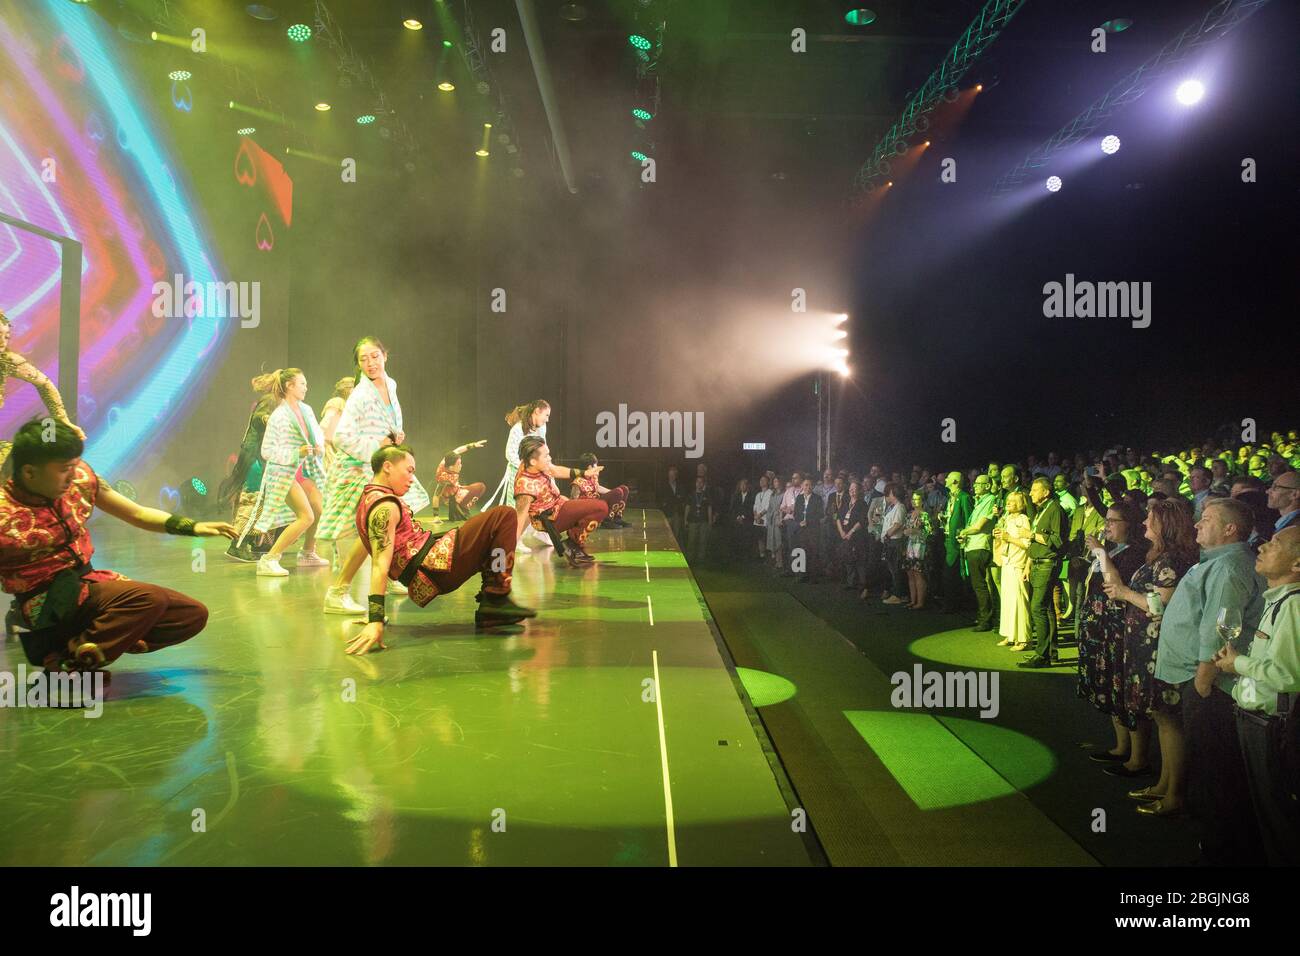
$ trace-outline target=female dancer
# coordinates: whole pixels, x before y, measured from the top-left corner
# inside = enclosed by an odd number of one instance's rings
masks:
[[[240,534],[259,533],[287,524],[269,551],[259,558],[256,575],[279,577],[289,574],[278,562],[286,549],[305,532],[305,545],[296,562],[298,567],[322,566],[329,563],[315,553],[315,531],[322,509],[321,496],[317,486],[324,480],[322,456],[324,441],[313,411],[306,403],[307,382],[300,368],[280,369],[261,377],[270,392],[280,402],[269,417],[262,443],[262,456],[266,462],[256,503],[253,508],[252,519]]]
[[[486,444],[486,439],[460,446],[447,454],[440,462],[436,472],[435,501],[445,498],[448,504],[448,519],[453,520],[464,520],[485,490],[485,485],[481,482],[475,482],[468,485],[461,485],[459,481],[462,467],[462,455],[470,449],[483,448]]]
[[[3,407],[5,379],[11,377],[30,383],[35,387],[47,408],[51,417],[66,424],[84,443],[86,434],[70,421],[57,388],[44,374],[21,355],[8,350],[11,331],[10,321],[0,310],[0,407]],[[12,442],[0,439],[0,469],[4,466],[12,448]]]
[[[529,435],[520,442],[519,453],[521,465],[513,491],[518,521],[518,537],[522,538],[524,532],[530,525],[539,531],[545,530],[557,538],[557,547],[562,546],[558,535],[569,532],[564,553],[571,568],[587,567],[595,563],[584,547],[586,538],[609,513],[608,505],[601,499],[571,500],[560,494],[553,479],[557,477],[573,480],[582,477],[596,479],[602,466],[593,466],[586,471],[553,464],[549,449],[544,439],[537,435]]]
[[[261,484],[264,466],[261,449],[268,421],[279,400],[269,392],[272,376],[260,375],[252,379],[252,387],[259,397],[251,412],[237,456],[229,474],[219,487],[218,502],[233,511],[233,525],[238,533],[224,554],[236,561],[251,562],[258,560],[258,553],[267,550],[264,535],[249,535],[246,541],[240,543],[251,524],[251,518]]]
[[[334,435],[337,455],[334,465],[327,477],[323,511],[317,533],[318,538],[334,542],[336,558],[341,556],[339,540],[355,534],[355,517],[362,490],[372,477],[371,456],[382,446],[404,443],[403,419],[395,382],[386,372],[387,350],[378,337],[366,336],[355,345],[353,357],[356,367],[356,386],[347,399]],[[346,586],[339,588],[337,581],[351,582],[365,560],[367,552],[361,540],[355,540],[341,567],[335,584],[327,591],[324,610],[328,613],[357,613],[365,610],[348,596]],[[429,504],[430,498],[421,483],[415,478],[403,498],[414,516]],[[404,593],[395,581],[389,588],[395,593]]]
[[[585,474],[572,480],[571,494],[574,499],[601,499],[608,507],[608,516],[602,524],[603,527],[621,529],[629,526],[622,519],[629,491],[626,485],[621,485],[613,489],[604,488],[595,477],[584,476],[598,465],[597,456],[589,452],[579,457],[578,469]]]
[[[513,408],[504,418],[510,429],[505,450],[506,468],[500,484],[483,506],[482,511],[492,507],[500,495],[500,503],[513,506],[514,485],[520,462],[518,449],[523,438],[529,435],[536,435],[545,440],[551,409],[548,402],[541,399]],[[529,543],[537,547],[546,547],[551,544],[529,525],[516,550],[526,553],[532,550]]]
[[[324,461],[327,475],[329,473],[337,456],[337,450],[333,439],[347,400],[354,388],[355,380],[351,375],[336,381],[332,396],[323,407],[320,419],[321,430],[325,441]]]

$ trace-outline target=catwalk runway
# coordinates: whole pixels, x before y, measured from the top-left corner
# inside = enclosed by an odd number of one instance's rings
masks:
[[[358,659],[343,655],[343,639],[358,627],[320,610],[330,571],[312,568],[273,580],[222,556],[225,540],[195,541],[140,533],[100,516],[93,522],[97,565],[186,592],[208,603],[212,615],[204,633],[178,648],[118,662],[102,717],[87,720],[80,711],[0,709],[0,865],[414,865],[808,865],[805,837],[792,831],[790,806],[719,651],[698,589],[660,513],[628,511],[629,528],[593,535],[597,567],[584,572],[561,566],[549,551],[520,556],[515,569],[515,598],[541,614],[515,635],[476,634],[472,624],[476,580],[421,610],[403,599],[390,599],[389,650]],[[24,660],[16,643],[0,648],[0,670],[15,671]]]

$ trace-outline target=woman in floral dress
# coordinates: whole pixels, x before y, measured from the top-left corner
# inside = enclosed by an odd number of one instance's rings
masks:
[[[906,542],[906,549],[902,564],[907,576],[911,600],[907,607],[913,609],[924,609],[928,589],[925,574],[925,561],[929,538],[933,530],[933,521],[925,506],[924,495],[920,490],[912,493],[912,508],[904,522],[904,535]]]

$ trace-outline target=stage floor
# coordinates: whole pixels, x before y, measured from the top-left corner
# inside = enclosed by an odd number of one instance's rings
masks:
[[[102,716],[88,720],[80,710],[0,709],[0,865],[809,865],[817,851],[793,827],[787,791],[716,644],[706,606],[660,512],[628,511],[629,529],[594,534],[597,568],[574,572],[545,553],[520,555],[515,567],[515,597],[541,613],[516,635],[475,634],[472,622],[477,580],[421,610],[404,599],[390,599],[389,650],[358,659],[343,654],[344,637],[359,627],[320,610],[330,571],[314,568],[272,580],[222,556],[225,539],[203,541],[202,561],[192,556],[190,539],[148,535],[101,516],[95,519],[96,565],[185,592],[208,603],[208,629],[181,647],[118,661]],[[15,672],[24,659],[17,643],[0,647],[0,670]]]

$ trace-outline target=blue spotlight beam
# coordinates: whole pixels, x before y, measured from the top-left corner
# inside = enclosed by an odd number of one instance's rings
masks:
[[[965,74],[979,59],[1022,6],[1026,0],[987,0],[984,6],[922,86],[906,104],[900,117],[876,146],[870,157],[859,169],[854,179],[853,190],[855,196],[864,193],[887,174],[881,167],[895,153],[895,144],[904,141],[919,129],[918,120],[938,106],[946,92],[955,88]]]
[[[1043,168],[1053,154],[1077,143],[1088,136],[1120,109],[1139,98],[1154,85],[1164,80],[1204,46],[1221,38],[1266,4],[1270,0],[1220,0],[1150,59],[1122,78],[1070,122],[1032,152],[1016,167],[998,179],[991,190],[993,196],[1005,195],[1025,182],[1034,172]]]

